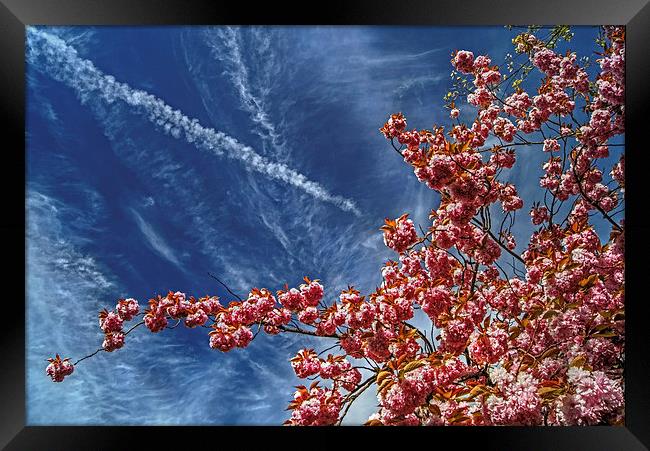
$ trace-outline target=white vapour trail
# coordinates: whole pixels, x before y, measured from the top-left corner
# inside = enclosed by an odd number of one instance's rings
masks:
[[[27,55],[30,62],[47,70],[49,75],[75,89],[82,103],[88,101],[91,94],[95,94],[109,104],[121,100],[146,115],[151,122],[177,139],[183,138],[201,149],[241,161],[247,169],[261,173],[273,179],[277,179],[302,190],[315,198],[332,204],[345,211],[351,212],[360,217],[361,212],[353,201],[330,193],[322,186],[284,164],[270,161],[256,152],[250,147],[239,142],[234,138],[214,129],[203,127],[197,119],[191,119],[155,96],[145,91],[134,89],[97,69],[91,61],[81,58],[75,49],[55,35],[33,28],[27,28]]]
[[[215,30],[208,30],[205,34],[207,43],[215,57],[227,66],[226,73],[238,94],[244,110],[248,112],[253,122],[262,128],[262,133],[258,132],[262,138],[269,138],[274,147],[279,148],[281,138],[264,107],[264,100],[258,96],[255,96],[251,88],[249,72],[243,58],[241,47],[241,34],[238,29],[229,26]]]

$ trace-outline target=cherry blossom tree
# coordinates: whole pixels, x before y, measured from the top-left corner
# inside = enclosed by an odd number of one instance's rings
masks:
[[[106,336],[100,349],[72,364],[70,359],[51,358],[45,372],[56,382],[62,382],[80,362],[101,352],[115,352],[124,346],[127,335],[142,325],[154,334],[183,322],[187,328],[209,328],[209,347],[224,352],[248,346],[261,330],[266,334],[295,333],[332,339],[336,354],[317,353],[314,349],[300,349],[290,363],[298,377],[313,380],[309,386],[299,386],[290,405],[289,425],[339,425],[356,399],[373,386],[380,406],[367,425],[569,425],[622,424],[624,416],[624,219],[617,219],[624,209],[624,104],[625,28],[601,27],[595,63],[572,52],[557,53],[558,42],[571,39],[569,27],[528,27],[513,39],[516,57],[508,56],[502,68],[488,57],[463,50],[453,54],[452,91],[445,97],[454,126],[410,131],[402,113],[392,114],[380,131],[420,181],[439,194],[440,204],[430,213],[430,227],[418,231],[407,213],[382,225],[385,245],[397,254],[381,268],[382,285],[365,296],[351,286],[335,300],[325,300],[322,283],[305,277],[302,285],[277,291],[253,288],[245,299],[229,290],[232,300],[224,305],[217,296],[193,297],[177,291],[151,298],[143,312],[135,299],[120,299],[113,310],[99,312],[99,326]],[[508,170],[535,151],[547,155],[539,185],[540,198],[523,217],[536,228],[518,253],[515,216],[525,205],[515,186],[507,181]],[[431,331],[421,330],[409,323],[419,309],[430,319]],[[610,233],[606,241],[595,231],[598,224]]]

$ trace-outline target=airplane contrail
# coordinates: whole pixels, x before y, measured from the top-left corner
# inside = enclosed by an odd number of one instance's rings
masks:
[[[201,149],[241,161],[247,169],[255,171],[298,188],[319,200],[333,204],[342,210],[360,216],[361,213],[354,201],[341,196],[332,194],[318,183],[310,180],[304,175],[282,163],[273,162],[257,153],[253,148],[220,131],[202,126],[197,119],[191,119],[179,110],[173,108],[161,99],[143,90],[134,89],[127,84],[117,81],[114,76],[103,73],[90,60],[80,57],[75,49],[58,36],[30,27],[27,31],[27,53],[29,61],[37,66],[41,64],[50,76],[74,89],[83,103],[89,100],[91,94],[96,94],[107,103],[122,101],[144,113],[150,121],[175,138],[183,139]]]

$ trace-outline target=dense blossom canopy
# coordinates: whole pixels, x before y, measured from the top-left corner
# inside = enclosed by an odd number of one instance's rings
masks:
[[[430,226],[420,234],[407,214],[385,221],[382,229],[385,244],[397,254],[381,268],[382,286],[365,296],[351,286],[334,301],[325,299],[323,285],[306,277],[300,286],[274,292],[253,288],[246,298],[223,305],[215,295],[197,299],[177,291],[151,299],[142,314],[136,299],[120,299],[113,310],[99,312],[99,326],[105,335],[102,350],[112,352],[124,346],[126,335],[143,323],[153,334],[168,328],[170,321],[184,322],[188,328],[209,327],[209,347],[225,352],[248,346],[260,330],[270,334],[292,332],[334,339],[340,353],[325,356],[312,349],[300,349],[290,363],[299,378],[316,379],[308,386],[299,386],[290,405],[289,425],[318,425],[339,424],[356,398],[371,386],[376,386],[379,410],[368,419],[368,425],[568,425],[621,424],[624,412],[624,221],[615,219],[624,195],[624,155],[606,167],[615,146],[614,137],[624,134],[624,82],[625,44],[623,27],[603,27],[596,74],[589,76],[589,62],[572,53],[556,53],[557,41],[569,33],[564,27],[553,27],[543,39],[539,28],[520,34],[512,41],[522,63],[505,74],[489,57],[462,50],[453,55],[455,90],[448,95],[450,114],[455,123],[449,131],[438,125],[429,130],[408,129],[406,118],[400,112],[391,116],[380,130],[419,180],[440,195],[440,204],[430,213]],[[539,184],[545,198],[522,216],[536,227],[522,254],[516,252],[515,213],[524,206],[516,186],[505,181],[504,173],[530,152],[544,152],[547,157]],[[47,374],[57,383],[71,374],[75,366],[57,356],[47,365]],[[408,323],[419,309],[432,321],[431,335]],[[604,242],[594,228],[595,220],[609,227],[609,238]],[[124,332],[125,324],[141,316],[142,320]],[[521,87],[538,80],[535,92]],[[455,103],[464,99],[470,104],[460,109]]]

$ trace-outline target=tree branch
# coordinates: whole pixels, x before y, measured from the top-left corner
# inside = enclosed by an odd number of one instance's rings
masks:
[[[214,275],[209,272],[208,271],[208,275],[216,280],[232,295],[236,297],[239,301],[243,301],[243,299],[238,295],[231,290],[227,285]]]

